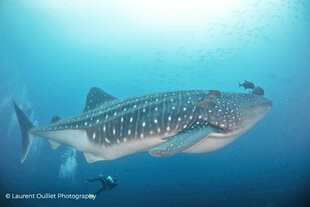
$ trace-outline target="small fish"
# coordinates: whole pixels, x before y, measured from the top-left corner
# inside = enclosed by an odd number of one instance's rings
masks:
[[[239,87],[241,87],[241,86],[245,88],[243,89],[254,89],[255,87],[254,83],[244,80],[244,83],[240,84],[242,83],[239,83]]]
[[[198,104],[201,108],[205,109],[214,108],[216,105],[214,101],[212,100],[205,100],[203,101]]]
[[[260,87],[258,87],[254,88],[251,92],[253,94],[254,94],[262,96],[264,95],[264,89]]]
[[[216,98],[221,97],[221,95],[220,91],[216,90],[210,90],[208,94],[207,95],[208,97],[213,99]]]

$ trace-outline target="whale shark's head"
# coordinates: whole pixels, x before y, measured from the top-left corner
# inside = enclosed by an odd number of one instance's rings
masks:
[[[272,102],[263,96],[259,96],[254,94],[234,93],[226,93],[222,92],[220,97],[218,97],[212,100],[215,104],[215,105],[204,110],[204,116],[208,119],[210,124],[224,131],[242,131],[242,134],[247,131],[266,116],[270,110],[272,106]]]
[[[206,100],[203,106],[202,110],[200,114],[215,130],[215,132],[210,134],[204,139],[184,151],[186,153],[204,153],[217,150],[229,144],[252,128],[268,114],[272,106],[272,102],[266,98],[254,94],[228,93],[223,92],[219,95],[218,93],[216,98]]]
[[[272,107],[272,102],[266,98],[253,94],[234,93],[222,92],[213,90],[205,92],[207,94],[201,102],[197,104],[195,109],[198,109],[198,117],[203,118],[206,124],[204,127],[212,131],[204,137],[204,138],[190,147],[182,151],[185,153],[206,153],[223,148],[248,131],[266,116]]]

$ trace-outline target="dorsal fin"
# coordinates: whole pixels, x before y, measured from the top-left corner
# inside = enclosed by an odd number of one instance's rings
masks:
[[[56,115],[52,117],[51,122],[52,123],[54,123],[60,120],[62,118]]]
[[[84,110],[83,110],[84,112],[89,110],[93,109],[99,105],[103,104],[102,103],[116,99],[118,99],[110,95],[99,88],[95,87],[94,87],[92,88],[91,88],[87,96],[86,103]]]

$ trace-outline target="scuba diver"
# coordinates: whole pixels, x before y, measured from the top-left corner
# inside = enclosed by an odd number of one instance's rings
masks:
[[[102,186],[94,195],[97,195],[103,191],[105,191],[110,190],[116,187],[117,185],[116,180],[116,176],[108,176],[106,177],[98,178],[86,180],[85,182],[86,184],[90,182],[94,182],[99,181],[101,182]]]

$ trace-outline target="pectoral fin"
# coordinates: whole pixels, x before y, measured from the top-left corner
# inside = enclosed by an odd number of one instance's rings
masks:
[[[171,137],[166,138],[164,139],[170,140],[164,144],[157,147],[151,149],[149,152],[152,156],[169,156],[175,154],[184,150],[188,148],[207,136],[212,133],[216,131],[216,129],[206,123],[202,123],[200,124],[194,125],[187,129]]]
[[[84,152],[84,157],[85,155],[86,160],[88,163],[92,163],[98,161],[103,160],[105,159],[92,153],[88,153]]]
[[[51,140],[49,140],[50,143],[53,150],[54,150],[60,146],[61,144],[58,142]]]

